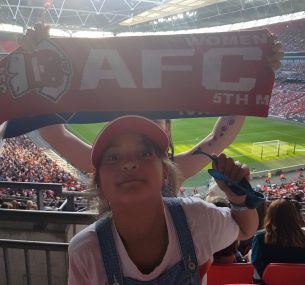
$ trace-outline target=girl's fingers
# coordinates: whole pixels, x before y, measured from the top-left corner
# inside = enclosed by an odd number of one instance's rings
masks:
[[[216,166],[214,162],[213,164],[213,168],[219,171],[224,173],[225,167],[225,165],[226,155],[222,153],[217,157],[217,162]],[[215,156],[214,154],[213,156]]]
[[[49,26],[45,26],[42,24],[36,24],[33,29],[27,29],[25,35],[17,40],[19,45],[25,50],[30,53],[34,51],[37,45],[41,40],[50,38],[49,37]]]
[[[238,182],[245,178],[249,181],[250,175],[250,171],[247,165],[243,164],[238,161],[234,161],[232,158],[228,157],[227,158],[225,154],[220,154],[217,158],[217,166],[214,162],[213,164],[213,168],[221,172],[226,176],[232,180],[236,182]]]
[[[239,161],[235,161],[234,165],[232,169],[230,177],[232,181],[239,182],[243,177],[243,172],[242,165]]]
[[[276,43],[275,42],[272,48],[272,51],[275,52],[282,52],[283,48],[282,49],[282,44],[279,42]]]
[[[250,177],[250,172],[248,166],[246,164],[242,164],[240,168],[240,170],[237,175],[235,181],[238,182],[242,180],[244,177],[248,182]]]
[[[227,161],[226,159],[225,164],[224,173],[226,176],[231,178],[234,173],[236,172],[236,168],[237,168],[234,164],[234,160],[231,158],[227,158]]]

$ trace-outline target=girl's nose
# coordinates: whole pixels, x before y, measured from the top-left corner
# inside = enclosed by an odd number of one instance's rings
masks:
[[[138,169],[139,165],[138,160],[134,159],[127,159],[129,160],[125,160],[122,164],[122,169],[126,171],[127,170],[134,170]]]

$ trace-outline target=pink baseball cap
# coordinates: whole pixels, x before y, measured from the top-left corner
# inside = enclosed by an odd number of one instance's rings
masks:
[[[132,115],[127,115],[115,119],[107,124],[102,130],[96,138],[92,148],[91,155],[91,161],[94,168],[98,168],[100,158],[111,140],[118,135],[130,133],[143,135],[159,146],[166,155],[169,147],[169,139],[167,135],[161,127],[154,122],[146,118],[140,116]]]

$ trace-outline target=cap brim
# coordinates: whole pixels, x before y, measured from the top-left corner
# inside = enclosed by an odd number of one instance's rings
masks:
[[[152,121],[146,118],[139,116],[130,115],[117,118],[106,125],[97,137],[93,145],[91,155],[91,159],[93,167],[97,168],[102,155],[105,149],[113,138],[119,135],[124,134],[130,133],[143,135],[152,141],[160,147],[161,151],[167,153],[169,145],[169,139],[167,135],[162,128]]]

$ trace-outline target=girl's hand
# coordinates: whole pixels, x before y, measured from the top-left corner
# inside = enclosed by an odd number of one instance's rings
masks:
[[[238,161],[234,161],[232,158],[228,157],[223,153],[221,153],[217,158],[217,163],[213,162],[212,166],[216,170],[223,173],[226,176],[233,181],[237,183],[239,182],[244,178],[248,180],[249,180],[250,176],[250,171],[247,165],[243,164],[242,164]],[[225,192],[227,196],[230,201],[231,202],[238,205],[245,205],[246,195],[240,196],[237,195],[233,193],[230,189],[223,181],[216,179],[216,181],[221,190]]]
[[[274,72],[281,67],[281,60],[283,59],[284,53],[282,49],[282,45],[280,41],[277,38],[275,34],[272,34],[273,42],[272,49],[272,53],[267,59],[270,67]]]
[[[27,29],[26,34],[17,40],[20,47],[29,53],[32,53],[35,49],[38,43],[43,40],[45,39],[49,39],[49,31],[50,27],[42,24],[35,24],[34,29]]]

